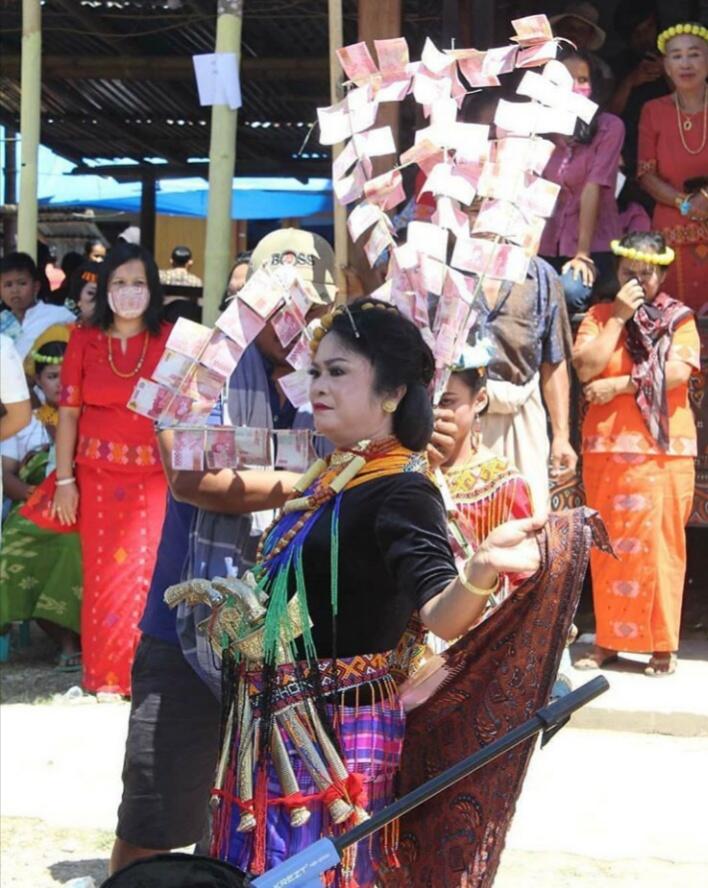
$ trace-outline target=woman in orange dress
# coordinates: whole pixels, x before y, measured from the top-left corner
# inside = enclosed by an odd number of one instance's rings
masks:
[[[653,218],[653,229],[660,230],[677,257],[668,271],[665,286],[667,291],[700,314],[708,310],[706,282],[708,278],[708,83],[708,29],[700,25],[686,24],[671,28],[659,35],[658,46],[664,57],[665,72],[675,87],[674,93],[647,102],[642,111],[639,124],[638,177],[641,186],[656,202]]]
[[[129,695],[132,659],[139,635],[137,624],[142,614],[163,523],[166,500],[166,483],[151,421],[126,408],[138,378],[150,376],[161,357],[170,328],[162,322],[162,294],[157,267],[149,253],[135,244],[121,243],[110,251],[99,272],[94,315],[89,326],[74,327],[62,367],[62,388],[56,444],[56,473],[51,475],[28,502],[24,514],[42,526],[79,530],[83,562],[84,580],[81,625],[84,689],[94,693],[101,691]]]
[[[692,311],[662,291],[667,267],[674,255],[660,233],[631,233],[611,246],[619,257],[617,274],[621,287],[613,302],[593,305],[579,328],[572,358],[589,404],[583,427],[583,474],[588,506],[598,510],[606,523],[617,557],[593,553],[591,560],[597,647],[575,667],[593,670],[616,658],[619,651],[648,652],[652,656],[645,673],[654,677],[675,671],[686,560],[685,526],[690,513],[695,481],[696,430],[688,396],[688,383],[692,372],[700,370],[698,333]]]

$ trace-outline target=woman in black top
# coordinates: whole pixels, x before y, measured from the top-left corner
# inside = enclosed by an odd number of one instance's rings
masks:
[[[477,620],[503,572],[535,572],[540,562],[535,534],[545,519],[514,521],[496,528],[458,577],[448,540],[446,515],[439,492],[429,477],[424,450],[432,434],[433,417],[428,388],[434,373],[433,357],[417,328],[389,305],[371,300],[361,300],[326,317],[316,334],[310,395],[317,429],[338,448],[326,463],[319,461],[303,478],[273,526],[264,534],[251,588],[237,581],[214,586],[226,596],[210,624],[213,643],[222,655],[224,671],[224,741],[214,794],[213,852],[256,874],[265,871],[333,830],[343,829],[391,801],[406,722],[390,669],[393,654],[415,613],[436,635],[450,640],[462,634]],[[381,861],[394,859],[395,841],[388,832],[351,852],[338,869],[334,885],[374,886]]]

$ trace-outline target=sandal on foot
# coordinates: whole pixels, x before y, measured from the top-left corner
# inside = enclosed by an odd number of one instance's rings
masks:
[[[583,671],[598,670],[609,664],[618,661],[618,654],[614,652],[609,652],[596,650],[586,655],[578,660],[573,664],[574,668]]]
[[[59,654],[55,669],[57,672],[70,673],[80,672],[82,668],[82,657],[81,652],[76,652],[71,654],[63,652]]]
[[[653,655],[644,671],[645,675],[652,677],[661,677],[672,674],[676,671],[677,665],[677,654],[671,653],[666,656],[661,656]]]

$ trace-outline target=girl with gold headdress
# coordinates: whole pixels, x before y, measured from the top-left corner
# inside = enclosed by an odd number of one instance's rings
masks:
[[[75,671],[81,668],[79,636],[82,578],[80,547],[77,533],[60,533],[40,528],[22,515],[22,505],[54,465],[54,438],[57,424],[61,366],[69,337],[69,327],[56,325],[47,329],[35,342],[25,362],[25,372],[41,391],[46,401],[34,413],[32,421],[22,432],[0,445],[5,494],[14,502],[3,527],[2,545],[0,549],[0,627],[15,621],[35,619],[59,647],[58,668],[64,671]]]

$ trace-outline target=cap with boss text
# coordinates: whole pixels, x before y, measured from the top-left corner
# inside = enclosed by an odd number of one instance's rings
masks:
[[[337,287],[335,281],[335,257],[332,247],[322,236],[300,229],[287,228],[275,231],[262,238],[254,249],[250,261],[249,276],[261,268],[274,268],[287,265],[295,269],[315,302],[322,304],[331,304],[337,295]]]

